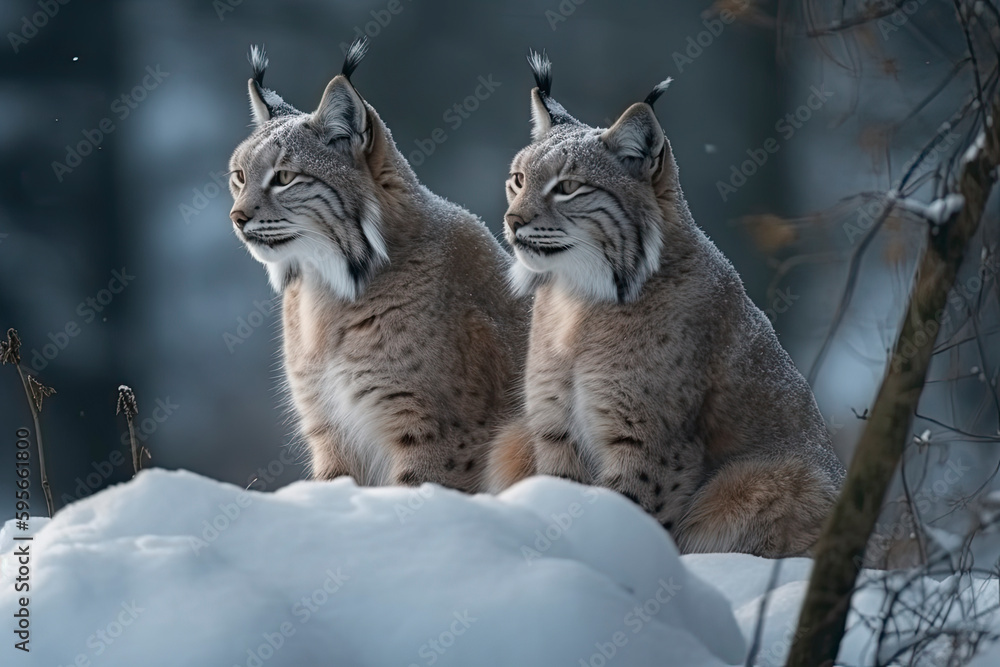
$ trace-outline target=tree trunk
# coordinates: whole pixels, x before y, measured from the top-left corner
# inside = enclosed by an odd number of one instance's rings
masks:
[[[975,234],[996,177],[992,172],[1000,160],[1000,106],[993,104],[991,123],[985,124],[985,145],[963,166],[956,191],[965,198],[960,210],[928,237],[927,247],[917,270],[915,283],[888,369],[856,450],[840,497],[815,547],[815,563],[786,667],[828,667],[834,664],[844,632],[856,578],[885,496],[906,445],[931,358],[942,311],[968,244]]]

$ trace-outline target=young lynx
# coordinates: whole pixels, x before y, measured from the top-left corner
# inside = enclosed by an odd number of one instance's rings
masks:
[[[578,122],[550,97],[551,75],[548,59],[533,53],[530,60],[538,86],[532,91],[533,142],[514,158],[507,186],[506,236],[519,261],[510,276],[518,292],[536,294],[527,363],[524,415],[498,434],[490,462],[490,487],[496,491],[531,473],[556,475],[613,488],[635,501],[671,531],[683,552],[739,551],[768,556],[802,554],[813,544],[845,474],[834,452],[811,390],[781,346],[765,315],[750,301],[734,268],[694,223],[680,188],[675,160],[652,107],[670,80],[658,85],[643,103],[631,105],[610,129],[595,129]]]
[[[300,428],[311,450],[311,476],[322,480],[348,474],[366,485],[437,483],[468,491],[477,490],[484,472],[488,436],[508,410],[510,387],[522,373],[528,321],[527,301],[509,294],[503,283],[512,261],[482,223],[469,212],[429,192],[419,182],[375,110],[360,96],[348,78],[364,55],[365,42],[354,43],[341,73],[328,84],[315,113],[300,113],[261,84],[267,63],[263,52],[252,48],[253,77],[248,84],[255,129],[231,156],[232,222],[253,257],[265,265],[273,288],[283,293],[284,366]]]

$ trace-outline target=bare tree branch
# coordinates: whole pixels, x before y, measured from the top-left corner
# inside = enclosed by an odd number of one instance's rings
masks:
[[[860,562],[880,512],[887,491],[901,459],[932,356],[940,316],[968,246],[977,230],[996,177],[995,169],[1000,163],[1000,104],[996,100],[981,133],[981,143],[966,153],[956,189],[964,202],[942,225],[928,229],[926,249],[917,270],[915,283],[886,374],[851,463],[841,496],[815,548],[816,559],[787,667],[824,667],[834,665],[843,635]]]

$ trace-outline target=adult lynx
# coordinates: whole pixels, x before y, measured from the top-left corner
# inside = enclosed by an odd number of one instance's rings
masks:
[[[348,78],[366,51],[364,41],[353,43],[341,74],[330,81],[315,112],[300,113],[262,85],[267,60],[260,50],[251,51],[254,74],[248,85],[255,130],[235,151],[231,160],[234,228],[254,258],[265,265],[273,288],[283,294],[284,367],[301,430],[310,448],[312,477],[326,479],[348,474],[365,485],[437,483],[471,492],[480,487],[490,433],[508,411],[510,387],[522,374],[528,317],[527,301],[508,294],[504,279],[512,261],[481,222],[469,212],[422,187],[373,107],[361,97]]]
[[[499,489],[534,471],[614,488],[634,500],[672,532],[682,551],[740,551],[769,556],[799,555],[813,545],[845,473],[835,454],[811,391],[780,344],[767,318],[749,299],[734,268],[693,221],[680,188],[675,160],[651,106],[668,83],[659,84],[645,101],[629,107],[609,130],[592,128],[577,121],[550,97],[550,63],[536,53],[530,59],[538,86],[532,91],[533,142],[514,157],[507,189],[506,237],[519,260],[510,277],[520,292],[536,294],[525,378],[525,415],[499,434],[490,462],[490,487]]]

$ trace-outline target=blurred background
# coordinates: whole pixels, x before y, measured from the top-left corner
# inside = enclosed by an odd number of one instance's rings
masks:
[[[0,7],[0,164],[0,328],[15,326],[22,337],[22,367],[58,392],[45,400],[42,417],[52,487],[58,507],[132,475],[123,419],[114,415],[118,384],[132,385],[139,400],[138,434],[157,467],[180,468],[243,485],[271,467],[255,488],[268,490],[302,477],[302,466],[285,455],[294,431],[280,390],[279,315],[262,266],[250,258],[232,233],[225,173],[230,152],[249,132],[247,48],[264,43],[270,59],[266,82],[297,108],[311,110],[343,60],[342,45],[366,32],[371,50],[352,80],[390,128],[426,186],[473,211],[497,234],[505,207],[503,184],[510,159],[529,139],[529,48],[546,49],[554,64],[553,96],[582,121],[604,126],[667,75],[675,80],[656,108],[680,167],[682,185],[696,220],[737,267],[751,296],[769,316],[802,372],[809,373],[840,303],[866,217],[861,199],[829,216],[818,216],[850,194],[890,189],[900,167],[948,116],[957,98],[947,92],[922,108],[906,130],[890,132],[889,120],[921,100],[921,92],[946,78],[964,46],[959,32],[940,30],[952,4],[931,0],[891,32],[872,23],[852,51],[824,54],[802,36],[776,28],[777,3],[750,0],[643,2],[636,0],[513,0],[491,4],[446,0],[285,1],[243,0],[113,1],[5,0]],[[858,271],[850,305],[814,377],[816,395],[842,458],[847,461],[879,382],[901,315],[921,234],[900,217],[881,234]],[[945,383],[924,399],[957,409],[964,424],[995,430],[996,347],[980,360],[958,359],[978,385]],[[0,368],[0,462],[13,466],[15,430],[31,423],[20,380],[10,366]],[[989,480],[996,447],[963,453],[972,470],[935,502]],[[11,516],[13,475],[0,476],[0,515]],[[496,84],[485,100],[474,98],[481,77]],[[445,131],[444,144],[428,141],[437,127]],[[970,138],[961,133],[948,148],[955,151]],[[955,435],[933,426],[932,439]]]

